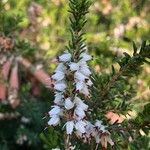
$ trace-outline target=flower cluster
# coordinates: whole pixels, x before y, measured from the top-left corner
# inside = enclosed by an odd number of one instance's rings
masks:
[[[55,92],[54,104],[49,112],[50,120],[48,121],[48,125],[55,126],[59,125],[61,123],[61,119],[63,123],[63,128],[67,129],[66,130],[66,134],[69,136],[74,132],[78,138],[82,139],[84,143],[90,143],[91,139],[94,138],[97,144],[101,143],[102,146],[107,147],[107,143],[113,145],[113,142],[110,137],[110,133],[106,130],[106,126],[102,125],[102,122],[97,120],[94,125],[93,124],[87,120],[87,115],[90,111],[89,112],[88,106],[84,101],[83,99],[90,97],[90,92],[89,87],[92,86],[92,82],[90,79],[91,72],[88,65],[87,66],[87,61],[91,60],[92,57],[88,54],[87,53],[87,49],[85,49],[78,57],[74,57],[74,55],[68,52],[66,52],[60,56],[58,58],[59,64],[56,69],[53,75],[52,74],[52,78],[54,81],[54,85],[53,85]]]
[[[78,58],[75,59],[69,52],[65,52],[65,53],[58,57],[58,61],[60,62],[51,78],[54,80],[54,85],[55,95],[54,104],[49,112],[50,120],[48,121],[48,125],[51,125],[56,126],[61,123],[60,122],[61,117],[64,122],[65,119],[64,127],[66,128],[66,132],[69,136],[73,133],[74,129],[78,132],[82,134],[85,133],[87,122],[85,119],[86,117],[86,113],[88,109],[88,105],[84,103],[84,101],[81,97],[85,98],[90,96],[89,88],[92,84],[91,80],[90,79],[91,72],[87,64],[87,60],[88,62],[92,57],[85,51],[80,54]]]
[[[102,121],[96,120],[95,124],[93,124],[89,122],[87,122],[85,133],[81,135],[81,134],[82,133],[76,132],[77,137],[81,137],[82,135],[82,139],[84,143],[90,143],[92,138],[95,138],[95,140],[97,144],[101,143],[102,147],[107,148],[107,143],[109,143],[112,147],[114,144],[114,143],[111,138],[110,135],[109,131],[106,128],[107,126],[102,125]]]

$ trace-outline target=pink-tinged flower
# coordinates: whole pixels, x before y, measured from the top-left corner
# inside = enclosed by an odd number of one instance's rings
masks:
[[[77,63],[71,62],[69,66],[71,71],[77,71],[79,68],[79,64]]]
[[[61,82],[56,82],[54,85],[54,89],[61,92],[65,92],[64,91],[66,88],[67,87],[65,83],[60,81]]]
[[[80,92],[81,94],[82,92],[85,96],[89,96],[90,95],[88,87],[85,83],[84,86]]]
[[[67,62],[71,60],[71,54],[67,52],[68,53],[65,53],[58,57],[58,60],[61,62]]]
[[[58,105],[62,105],[63,99],[64,97],[62,93],[60,92],[55,92],[55,96],[54,103]]]
[[[65,74],[63,72],[59,71],[56,71],[58,72],[54,72],[56,73],[52,75],[52,79],[58,81],[62,80],[63,78],[64,80]]]
[[[85,81],[85,79],[89,79],[87,77],[80,72],[78,71],[76,71],[74,75],[75,79],[79,80],[80,81]]]
[[[66,67],[63,63],[59,63],[55,71],[55,72],[59,71],[64,72],[66,71]]]
[[[88,61],[92,59],[91,55],[88,54],[84,52],[85,53],[81,53],[80,55],[81,61]]]
[[[95,135],[95,140],[97,144],[100,143],[100,139],[101,141],[100,136],[99,134],[98,134]]]
[[[111,138],[109,132],[107,132],[101,135],[101,142],[100,140],[102,147],[104,147],[106,150],[108,142],[112,147],[114,144],[114,143]]]
[[[75,97],[75,101],[74,99],[76,105],[78,105],[76,106],[82,108],[82,110],[87,111],[88,107],[89,106],[85,104],[79,97]]]
[[[55,105],[51,107],[54,107],[48,112],[51,118],[52,117],[55,115],[61,115],[62,114],[62,110],[59,106]]]
[[[72,109],[74,107],[74,103],[72,102],[70,97],[66,99],[65,100],[65,108],[68,110]]]
[[[48,125],[49,125],[52,126],[50,125],[56,126],[60,123],[60,119],[59,116],[55,115],[53,115],[53,117],[48,121]]]
[[[75,125],[76,130],[82,133],[85,133],[86,130],[85,129],[86,123],[84,121],[80,120],[81,121],[77,121]]]
[[[66,130],[67,134],[70,134],[71,135],[73,131],[74,125],[74,121],[67,121],[65,125],[66,125]]]
[[[7,95],[7,87],[4,83],[0,83],[0,100],[5,100]]]
[[[82,119],[86,116],[84,110],[80,107],[76,107],[74,111],[75,115],[79,118]]]
[[[83,135],[78,129],[75,133],[78,138],[82,138],[83,136]]]

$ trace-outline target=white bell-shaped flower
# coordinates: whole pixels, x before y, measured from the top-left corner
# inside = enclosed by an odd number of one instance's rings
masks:
[[[61,105],[63,101],[64,96],[63,95],[61,92],[55,92],[55,94],[54,103],[58,105]]]
[[[65,83],[63,82],[56,82],[54,85],[54,89],[61,92],[65,92],[64,91],[66,88],[67,87]]]
[[[87,111],[88,107],[89,106],[85,104],[80,98],[76,96],[74,102],[75,100],[75,102],[78,108],[79,107],[81,108],[85,111]]]
[[[86,116],[84,110],[80,107],[76,107],[74,111],[75,115],[79,118],[82,119]]]
[[[55,115],[48,121],[48,125],[51,125],[56,126],[60,123],[60,119],[59,116]]]
[[[76,81],[76,91],[81,91],[82,90],[84,86],[84,82],[80,81]]]
[[[62,54],[62,55],[58,57],[58,60],[61,62],[67,62],[71,60],[71,54],[69,53],[66,53]]]
[[[85,130],[86,128],[86,137],[90,137],[93,133],[94,132],[95,132],[94,126],[95,127],[92,123],[88,122],[87,123]]]
[[[75,125],[76,130],[77,130],[82,133],[85,133],[86,130],[85,129],[86,123],[84,121],[80,120],[81,121],[77,121]]]
[[[90,95],[88,87],[85,83],[84,86],[80,92],[81,93],[85,95],[85,96],[89,96]]]
[[[65,108],[68,110],[72,109],[74,106],[74,102],[72,102],[70,97],[66,99],[65,100]]]
[[[54,115],[60,115],[62,112],[62,110],[59,106],[55,105],[51,107],[54,107],[48,112],[51,117]]]
[[[100,129],[103,133],[106,132],[105,126],[103,124],[100,128]]]
[[[67,134],[70,134],[71,135],[73,131],[74,125],[74,121],[67,121],[66,124],[66,130]]]
[[[85,81],[85,79],[89,79],[87,77],[80,72],[78,71],[76,71],[74,75],[74,78],[80,81]]]
[[[95,125],[97,127],[100,129],[103,125],[102,126],[102,121],[98,120],[96,120]]]
[[[64,72],[66,71],[66,67],[63,63],[59,63],[55,70],[55,72],[59,71]]]
[[[92,59],[92,56],[88,54],[85,52],[84,52],[80,54],[81,61],[88,61]]]
[[[52,79],[58,81],[62,80],[63,78],[64,80],[65,74],[63,72],[59,71],[56,71],[58,72],[54,72],[56,73],[52,75]]]
[[[80,70],[79,70],[82,74],[86,76],[90,76],[91,74],[91,70],[90,72],[89,67],[84,66],[80,67]]]
[[[71,62],[69,66],[71,71],[77,71],[79,68],[79,64],[77,63]]]
[[[95,140],[97,144],[100,143],[101,139],[100,140],[100,135],[97,133],[95,136]]]

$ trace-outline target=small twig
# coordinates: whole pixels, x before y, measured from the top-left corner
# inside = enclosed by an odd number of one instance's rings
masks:
[[[99,143],[98,145],[97,143],[95,150],[98,150]]]
[[[65,143],[64,148],[65,146],[65,150],[69,150],[69,139],[70,139],[69,135],[65,134],[64,133],[64,138],[65,142],[63,143]]]
[[[107,94],[110,89],[118,79],[122,74],[123,72],[121,69],[117,74],[112,77],[110,81],[109,81],[101,92],[101,97],[103,97],[107,95]]]

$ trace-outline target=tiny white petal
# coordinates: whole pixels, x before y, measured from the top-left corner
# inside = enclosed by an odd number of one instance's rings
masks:
[[[79,70],[83,75],[88,76],[92,73],[91,72],[88,67],[83,67],[85,66],[79,68],[81,69]]]
[[[87,62],[85,61],[80,60],[78,63],[80,67],[88,67]]]
[[[102,126],[102,121],[96,120],[95,125],[97,127],[101,128]]]
[[[82,133],[85,133],[85,129],[86,123],[83,121],[82,120],[78,121],[75,125],[76,130],[77,130]]]
[[[80,107],[76,107],[74,113],[75,111],[75,113],[78,117],[82,119],[83,118],[85,117],[85,113],[83,109]]]
[[[48,126],[49,125],[57,126],[59,124],[60,120],[61,119],[57,116],[53,116],[48,122]]]
[[[82,108],[85,112],[88,108],[88,104],[87,106],[79,97],[75,97],[75,102],[77,106],[78,107]]]
[[[62,82],[59,82],[55,84],[54,87],[55,90],[63,92],[66,88],[66,84]]]
[[[82,90],[79,92],[82,93],[86,96],[89,96],[90,95],[88,87],[85,83],[84,86]]]
[[[65,99],[65,108],[68,110],[72,109],[74,107],[74,103],[72,102],[70,98],[66,98],[68,99]]]
[[[94,132],[94,128],[95,126],[89,122],[87,122],[86,129],[86,133],[90,134],[89,135],[93,133]]]
[[[54,107],[48,112],[51,117],[54,115],[60,115],[62,110],[61,109],[59,106],[55,105],[56,106],[52,106]]]
[[[79,64],[77,63],[71,62],[69,66],[71,71],[77,71],[79,68]]]
[[[55,71],[55,72],[59,71],[64,72],[66,71],[66,67],[63,63],[59,63]]]
[[[80,58],[83,58],[80,60],[84,61],[88,61],[92,59],[91,55],[88,54],[84,52],[85,53],[81,53],[80,56]]]
[[[98,133],[95,137],[96,142],[97,144],[100,143],[100,135]]]
[[[59,61],[64,62],[70,61],[71,59],[71,54],[69,53],[66,53],[62,54],[62,55],[58,57]]]
[[[62,104],[64,96],[63,95],[61,92],[56,92],[55,95],[54,103],[60,105]]]
[[[80,81],[85,81],[86,78],[87,80],[87,77],[80,72],[78,71],[76,71],[74,75],[75,79],[79,80]]]
[[[103,124],[100,128],[100,129],[102,132],[106,132],[105,127]]]
[[[77,82],[76,83],[76,91],[81,91],[82,90],[84,86],[84,82],[79,81]]]
[[[65,75],[63,72],[59,71],[57,71],[57,73],[56,71],[54,75],[52,75],[52,79],[59,81],[63,79],[64,79]]]
[[[66,124],[66,130],[67,134],[72,134],[74,126],[74,122],[72,121],[68,121]]]

